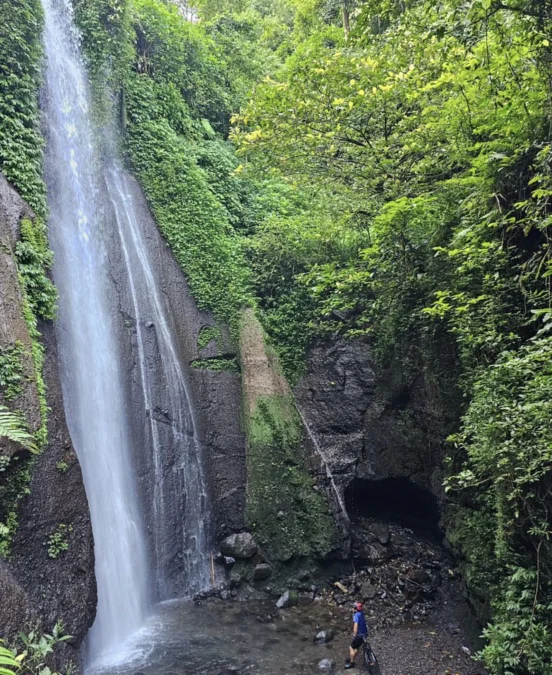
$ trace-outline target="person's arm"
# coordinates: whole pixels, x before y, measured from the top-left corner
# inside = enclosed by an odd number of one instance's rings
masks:
[[[358,629],[358,622],[355,621],[354,623],[353,632],[353,636],[356,637],[357,637]]]

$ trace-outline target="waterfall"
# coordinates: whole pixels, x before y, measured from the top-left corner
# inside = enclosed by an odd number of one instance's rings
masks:
[[[159,595],[161,599],[171,598],[170,574],[163,568],[172,555],[167,549],[171,536],[164,531],[171,517],[165,506],[171,503],[171,512],[182,520],[172,529],[172,539],[176,538],[179,555],[179,573],[185,577],[188,592],[203,590],[209,586],[210,576],[207,535],[207,526],[209,519],[205,481],[202,469],[198,425],[187,379],[177,352],[170,321],[170,314],[163,301],[149,256],[149,247],[139,226],[139,220],[128,177],[116,162],[105,172],[109,197],[114,208],[136,325],[136,337],[140,376],[153,452],[154,480],[153,488],[154,532],[154,549]],[[160,372],[155,375],[164,382],[166,389],[166,407],[165,414],[170,426],[169,442],[177,451],[171,477],[162,470],[160,459],[163,451],[159,427],[167,422],[156,417],[152,377],[155,365],[148,367],[146,330],[155,330],[155,346],[160,358]]]
[[[123,641],[143,625],[152,602],[175,595],[169,569],[182,567],[188,591],[203,589],[209,585],[208,510],[201,459],[202,450],[189,386],[173,337],[173,328],[148,255],[147,243],[142,235],[125,174],[112,150],[108,158],[100,154],[90,115],[91,97],[70,0],[42,0],[45,16],[44,36],[46,67],[43,104],[46,151],[45,173],[50,213],[49,234],[55,257],[53,272],[60,299],[57,326],[65,409],[71,435],[82,468],[94,535],[98,599],[96,619],[88,635],[86,651],[89,662],[107,654],[124,653]],[[156,363],[162,363],[154,383],[161,381],[168,401],[161,420],[156,406],[151,360],[146,331],[155,331]],[[123,360],[129,332],[124,333],[120,297],[131,297],[135,369]],[[136,458],[145,456],[154,468],[153,494],[145,490],[137,475]],[[161,446],[168,433],[159,433],[159,424],[170,425],[170,448]],[[170,476],[163,467],[162,452],[171,453]],[[128,395],[138,379],[141,399]],[[114,258],[122,269],[113,270]]]

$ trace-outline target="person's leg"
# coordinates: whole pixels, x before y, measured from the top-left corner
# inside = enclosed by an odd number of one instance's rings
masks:
[[[354,649],[353,647],[350,647],[350,659],[353,664],[355,660],[358,653],[358,649]]]

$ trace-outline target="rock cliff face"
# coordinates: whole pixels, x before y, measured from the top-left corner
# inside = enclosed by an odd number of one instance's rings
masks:
[[[236,351],[225,328],[216,326],[212,313],[198,309],[184,275],[157,226],[138,183],[128,174],[126,181],[148,252],[148,257],[157,291],[166,309],[165,315],[192,404],[195,428],[205,469],[211,524],[210,538],[213,544],[228,534],[244,529],[246,476],[245,439],[242,427],[240,375],[237,368]],[[111,267],[119,305],[118,328],[122,362],[128,365],[128,408],[135,436],[135,459],[143,503],[152,504],[156,487],[156,475],[162,472],[164,480],[168,482],[164,539],[161,546],[163,559],[156,562],[158,568],[163,570],[165,589],[158,589],[158,597],[174,597],[186,593],[187,587],[182,563],[183,547],[183,527],[178,515],[184,513],[187,498],[177,473],[183,470],[179,446],[175,443],[170,416],[171,405],[169,387],[161,368],[158,332],[162,330],[152,315],[137,316],[124,266],[121,244],[115,226],[112,230],[114,239],[110,244]],[[144,337],[144,360],[148,373],[152,413],[155,418],[160,450],[157,460],[152,451],[151,427],[145,408],[138,339],[139,326]],[[150,509],[145,512],[146,526],[151,534],[155,525]],[[139,286],[136,293],[143,294],[149,291]],[[186,433],[195,433],[190,426]],[[188,405],[182,400],[183,409]],[[161,466],[155,467],[156,460]]]
[[[62,621],[68,634],[74,636],[70,644],[77,648],[94,618],[96,598],[93,544],[86,497],[79,466],[66,426],[57,365],[56,344],[52,324],[43,324],[39,326],[45,351],[44,379],[47,388],[48,418],[48,445],[34,461],[21,449],[0,441],[0,458],[10,457],[12,463],[25,462],[30,468],[30,483],[19,484],[13,488],[27,493],[17,504],[17,525],[7,559],[0,562],[0,636],[12,636],[29,622],[38,622],[46,629],[51,629],[56,621]],[[32,342],[23,314],[23,299],[18,280],[14,251],[19,235],[19,225],[22,218],[33,218],[32,212],[0,174],[0,350],[7,350],[22,344],[21,357],[24,376],[21,394],[9,400],[9,408],[22,411],[31,430],[37,430],[41,419],[40,404],[31,355]],[[60,534],[68,550],[54,550],[52,535]],[[0,475],[0,486],[7,488],[14,475],[9,470]],[[0,402],[6,402],[6,392],[0,390]],[[0,510],[7,506],[0,503]]]
[[[420,513],[427,513],[432,495],[442,498],[442,444],[451,423],[435,400],[422,375],[412,382],[404,382],[400,372],[378,369],[369,344],[359,341],[339,340],[313,346],[308,356],[307,370],[295,389],[297,403],[310,427],[349,511],[370,501],[369,494],[378,494],[380,502],[390,501],[398,502],[397,493],[409,494],[403,505],[405,509],[420,506]],[[320,481],[324,485],[326,470],[319,458],[312,456]]]

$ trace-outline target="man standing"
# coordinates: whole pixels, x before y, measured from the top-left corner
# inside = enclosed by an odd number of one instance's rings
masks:
[[[345,669],[355,668],[355,659],[361,646],[368,635],[368,631],[362,605],[360,602],[354,603],[353,628],[353,638],[349,650],[350,655],[345,664]]]

